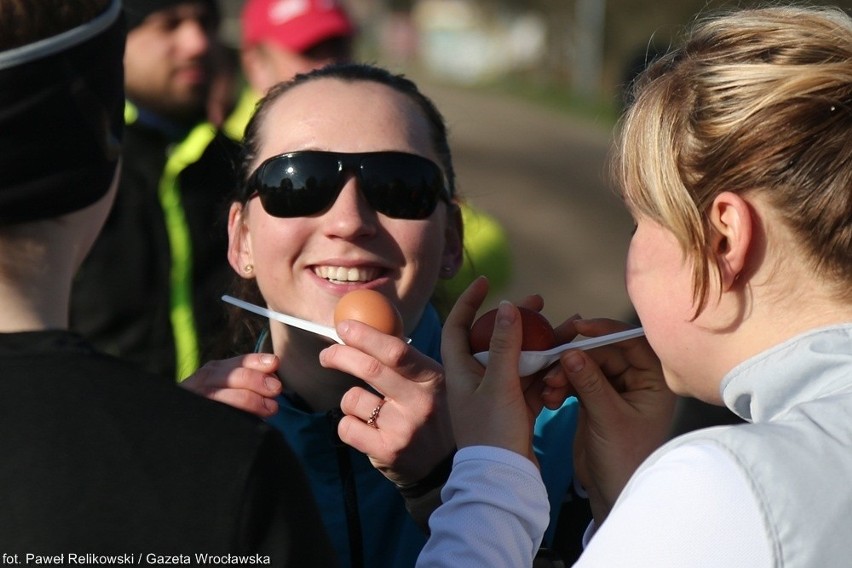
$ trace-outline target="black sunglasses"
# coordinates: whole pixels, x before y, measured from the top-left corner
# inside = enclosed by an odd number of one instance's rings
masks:
[[[387,151],[360,153],[342,153],[310,150],[288,153],[272,157],[261,163],[248,179],[247,188],[250,200],[257,194],[265,211],[275,217],[297,217],[314,215],[327,209],[333,204],[345,184],[347,172],[354,174],[367,201],[374,210],[389,217],[403,219],[425,219],[431,215],[440,199],[450,202],[450,196],[441,169],[432,161],[421,156],[403,152]]]

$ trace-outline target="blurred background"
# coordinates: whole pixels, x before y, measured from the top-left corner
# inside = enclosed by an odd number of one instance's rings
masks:
[[[502,298],[516,300],[529,293],[539,293],[546,299],[544,312],[554,324],[577,312],[587,317],[632,318],[632,310],[624,289],[624,260],[633,225],[608,181],[607,158],[614,125],[622,107],[624,87],[647,60],[676,43],[682,30],[701,14],[734,6],[752,6],[762,2],[699,0],[341,0],[359,25],[358,57],[412,77],[436,103],[448,122],[461,195],[502,223],[512,248],[511,281],[489,299],[489,308]],[[221,0],[224,17],[222,32],[225,43],[239,45],[239,15],[243,0]],[[852,0],[834,3],[849,11]]]
[[[512,78],[539,84],[572,89],[578,95],[612,100],[618,97],[625,71],[646,53],[665,49],[698,14],[728,7],[757,5],[762,2],[742,0],[417,0],[342,0],[360,26],[361,38],[359,49],[366,58],[376,60],[386,66],[406,68],[417,66],[441,79],[467,85],[479,84]],[[238,19],[243,0],[220,0],[225,16],[223,36],[234,45],[239,41]],[[852,0],[832,3],[848,9]]]

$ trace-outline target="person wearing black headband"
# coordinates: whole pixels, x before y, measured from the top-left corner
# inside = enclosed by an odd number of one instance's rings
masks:
[[[169,382],[186,377],[205,359],[219,330],[223,327],[224,313],[220,297],[231,276],[226,259],[227,238],[225,224],[227,197],[237,182],[232,164],[238,146],[205,120],[205,109],[212,76],[219,12],[215,0],[125,0],[124,7],[128,28],[125,56],[126,122],[124,167],[112,214],[76,279],[72,297],[71,326],[106,352],[130,359]]]
[[[251,416],[194,395],[174,385],[161,384],[136,366],[100,353],[78,335],[68,331],[68,299],[74,273],[107,217],[116,190],[122,138],[122,64],[124,29],[119,0],[91,0],[72,4],[64,0],[41,0],[18,12],[20,0],[0,0],[0,181],[0,438],[0,546],[4,564],[56,563],[60,565],[129,563],[162,564],[167,557],[201,565],[195,554],[208,554],[206,563],[248,564],[251,558],[276,566],[330,566],[333,562],[307,482],[292,453],[273,429]]]

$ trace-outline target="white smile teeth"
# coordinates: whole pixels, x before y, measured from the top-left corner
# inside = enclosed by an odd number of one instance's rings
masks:
[[[378,276],[379,272],[378,268],[364,267],[319,266],[314,268],[315,274],[320,277],[335,282],[347,283],[356,282],[366,282],[374,279]]]

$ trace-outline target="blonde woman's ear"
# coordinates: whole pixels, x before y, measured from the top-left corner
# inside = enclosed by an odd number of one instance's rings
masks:
[[[756,244],[754,237],[755,214],[750,204],[739,195],[731,192],[722,192],[713,201],[710,212],[710,223],[714,230],[714,235],[711,243],[719,271],[723,290],[728,290],[739,280],[741,275],[747,270],[750,258],[754,251]]]

